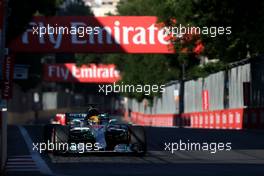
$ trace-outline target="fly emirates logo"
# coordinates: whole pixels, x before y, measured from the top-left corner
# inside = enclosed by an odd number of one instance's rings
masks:
[[[115,20],[112,26],[106,26],[102,27],[98,26],[89,26],[82,22],[72,22],[70,27],[64,26],[60,26],[56,23],[54,26],[49,24],[45,25],[41,22],[37,23],[31,22],[32,29],[28,29],[24,34],[21,41],[25,44],[30,44],[29,35],[38,35],[38,41],[40,44],[44,44],[47,42],[51,43],[55,49],[60,48],[63,41],[67,39],[62,36],[68,35],[70,38],[71,44],[87,44],[91,45],[100,44],[106,44],[129,45],[155,45],[157,42],[164,45],[168,45],[170,42],[165,40],[166,36],[165,31],[161,29],[157,28],[155,24],[150,25],[146,28],[141,26],[121,26],[121,21]]]
[[[64,64],[48,64],[44,65],[44,71],[45,69],[44,78],[47,81],[71,82],[88,82],[93,83],[91,82],[98,83],[112,83],[117,81],[120,80],[119,70],[118,72],[115,68],[115,65],[112,64],[108,65],[98,65],[92,64],[88,65],[84,65],[80,67],[77,66],[73,63],[68,63]]]
[[[33,21],[29,23],[29,27],[16,42],[11,43],[10,48],[15,51],[47,52],[94,52],[100,53],[111,52],[140,53],[172,53],[172,51],[168,51],[170,41],[167,40],[167,35],[165,29],[161,29],[156,25],[157,17],[149,16],[138,16],[140,17],[132,16],[125,17],[123,16],[110,16],[108,17],[53,17],[49,18],[41,17],[35,17]]]

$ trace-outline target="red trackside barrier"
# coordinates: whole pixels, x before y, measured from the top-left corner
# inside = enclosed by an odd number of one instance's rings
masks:
[[[186,113],[181,116],[174,114],[146,114],[135,112],[131,112],[131,118],[132,122],[140,125],[153,126],[176,126],[196,128],[219,129],[228,129],[257,128],[264,128],[264,108],[253,108],[249,109],[239,108],[240,109],[217,110],[205,112]]]

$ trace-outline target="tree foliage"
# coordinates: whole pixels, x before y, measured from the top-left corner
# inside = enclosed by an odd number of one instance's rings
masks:
[[[68,6],[67,4],[67,6],[64,10],[60,10],[62,11],[58,14],[60,15],[67,16],[93,16],[93,14],[90,8],[90,7],[85,5],[84,1],[80,0],[79,0],[71,2]]]
[[[164,20],[168,19],[168,17],[175,17],[181,24],[189,24],[201,27],[209,27],[213,26],[218,27],[224,27],[231,26],[232,30],[232,35],[220,35],[216,37],[211,37],[207,35],[202,36],[203,40],[206,45],[206,49],[205,54],[209,56],[212,59],[219,59],[225,62],[231,62],[245,58],[248,50],[250,51],[251,55],[256,55],[264,52],[263,43],[261,42],[264,38],[263,29],[264,31],[264,16],[262,15],[264,10],[264,1],[254,0],[246,0],[242,1],[230,0],[180,0],[165,0],[159,8],[159,16]]]
[[[211,59],[218,59],[220,63],[212,63],[203,67],[199,67],[200,60],[192,54],[184,55],[178,53],[174,55],[165,55],[141,54],[133,55],[111,54],[100,56],[85,56],[87,62],[99,61],[95,58],[99,58],[100,62],[112,62],[117,64],[119,69],[122,71],[123,81],[130,84],[135,84],[139,83],[144,84],[151,84],[162,83],[174,79],[179,79],[181,67],[184,63],[186,67],[186,76],[188,79],[206,76],[210,73],[215,72],[224,68],[226,64],[245,58],[249,52],[251,56],[263,53],[264,48],[262,42],[264,39],[264,17],[262,14],[264,10],[264,1],[254,0],[245,0],[243,1],[229,0],[144,0],[121,0],[117,8],[120,15],[138,16],[149,15],[158,16],[160,21],[166,22],[172,18],[176,19],[178,24],[202,27],[231,27],[232,35],[220,35],[213,37],[206,35],[201,35],[201,40],[205,46],[204,55]],[[145,96],[132,94],[131,96],[141,99]]]

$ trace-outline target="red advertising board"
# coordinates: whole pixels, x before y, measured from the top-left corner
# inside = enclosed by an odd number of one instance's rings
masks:
[[[208,90],[203,90],[202,93],[202,107],[203,111],[208,111],[209,109],[209,94]]]
[[[9,44],[9,48],[13,51],[18,52],[47,52],[52,53],[57,52],[92,53],[109,53],[113,52],[130,53],[174,53],[174,51],[168,46],[170,42],[167,38],[167,34],[156,25],[157,17],[153,16],[110,16],[104,17],[82,16],[56,16],[52,17],[34,17],[30,23],[28,28],[23,35]]]
[[[44,79],[45,81],[66,82],[71,82],[92,83],[113,83],[119,81],[120,79],[119,71],[116,70],[114,64],[105,65],[101,64],[97,65],[95,64],[83,65],[80,67],[76,66],[76,64],[72,63],[66,63],[64,64],[45,64],[44,67]]]
[[[13,56],[9,56],[4,59],[3,67],[3,71],[2,90],[2,98],[4,99],[8,99],[12,98],[12,85],[13,79],[14,65],[14,61],[12,57]]]

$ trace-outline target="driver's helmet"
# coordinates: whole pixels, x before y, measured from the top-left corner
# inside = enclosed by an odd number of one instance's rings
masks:
[[[98,116],[100,114],[98,110],[95,108],[88,108],[87,113],[88,118],[89,117],[94,116]]]
[[[89,122],[90,120],[93,124],[94,123],[98,124],[100,121],[99,120],[99,116],[94,115],[94,116],[89,117]]]
[[[93,123],[99,124],[100,123],[99,114],[100,114],[98,110],[94,108],[88,108],[87,113],[87,120]]]

